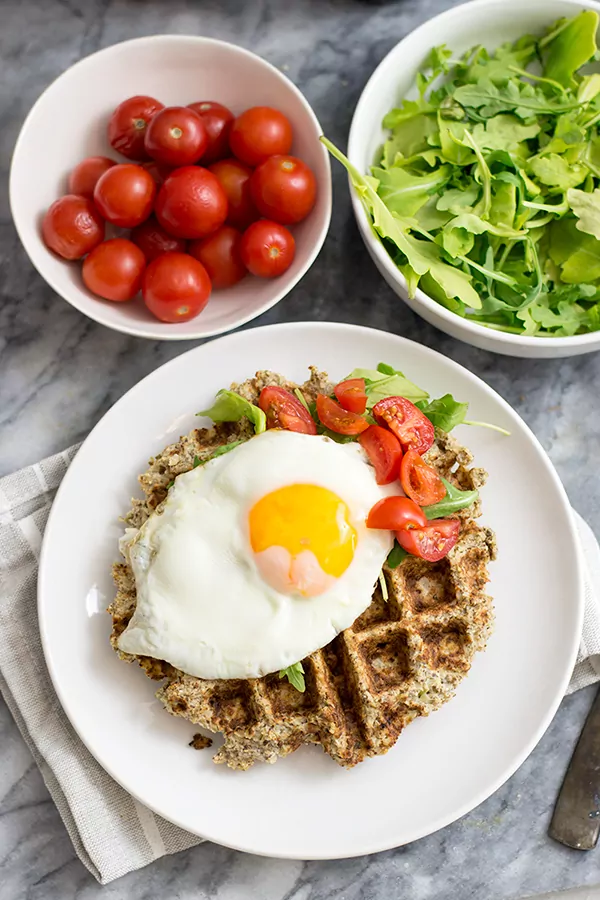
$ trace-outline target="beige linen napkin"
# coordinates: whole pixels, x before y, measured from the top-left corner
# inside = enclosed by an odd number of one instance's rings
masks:
[[[39,551],[53,496],[78,448],[75,447],[0,479],[0,690],[35,760],[68,831],[79,858],[103,885],[164,855],[174,853],[199,843],[200,838],[180,829],[145,808],[110,778],[80,741],[69,722],[53,690],[43,656],[37,619],[36,582]],[[568,692],[600,680],[600,548],[589,526],[575,513],[586,561],[585,619],[580,653]]]

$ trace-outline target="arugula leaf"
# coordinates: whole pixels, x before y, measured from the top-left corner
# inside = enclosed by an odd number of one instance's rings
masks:
[[[266,417],[264,412],[258,407],[252,404],[236,393],[228,390],[223,389],[218,392],[212,407],[206,410],[198,412],[197,416],[206,416],[216,422],[229,422],[238,421],[245,416],[253,423],[256,435],[266,430]]]
[[[574,74],[582,66],[593,58],[597,50],[595,38],[598,26],[598,14],[592,10],[584,10],[572,19],[564,21],[552,29],[550,34],[540,41],[540,46],[544,59],[544,75],[562,84],[566,87],[572,87],[575,83]]]
[[[357,368],[344,379],[364,378],[365,382],[365,392],[367,396],[367,408],[370,409],[380,400],[390,396],[401,396],[414,402],[428,398],[428,393],[417,386],[408,379],[400,372],[385,364],[380,363],[377,370],[372,370]],[[389,370],[390,374],[381,371],[380,367]]]
[[[569,189],[566,195],[568,204],[578,220],[576,226],[579,231],[589,234],[600,240],[600,188],[596,188],[593,192],[589,193],[579,190]]]
[[[298,662],[279,671],[279,679],[287,678],[290,684],[299,692],[304,693],[306,688],[303,666],[301,662]]]
[[[450,432],[456,426],[463,423],[468,410],[469,402],[459,402],[454,399],[452,395],[448,393],[439,398],[429,401],[420,401],[415,404],[427,417],[431,421],[434,426],[439,428],[446,432]]]
[[[331,153],[345,166],[376,234],[404,277],[411,298],[419,287],[444,307],[485,327],[514,334],[563,336],[594,331],[600,327],[600,73],[585,74],[584,64],[600,60],[596,47],[597,13],[586,9],[570,18],[560,19],[545,34],[525,35],[492,51],[477,45],[456,58],[445,46],[433,48],[416,79],[416,91],[386,116],[382,125],[391,131],[370,173],[363,175],[324,139]]]
[[[443,518],[471,505],[478,499],[479,495],[478,491],[461,491],[445,479],[441,478],[446,488],[446,497],[437,503],[424,507],[423,510],[426,516],[429,520]]]
[[[409,554],[396,540],[392,549],[388,555],[386,562],[387,566],[391,569],[397,568]]]

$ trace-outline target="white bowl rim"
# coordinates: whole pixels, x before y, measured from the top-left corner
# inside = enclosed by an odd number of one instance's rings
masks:
[[[533,336],[517,335],[492,329],[460,316],[438,303],[417,286],[415,299],[432,313],[452,326],[459,326],[470,335],[479,337],[483,334],[499,344],[518,346],[525,348],[555,347],[560,350],[583,347],[588,344],[597,345],[600,341],[600,331],[571,336]],[[396,57],[401,55],[401,48],[412,41],[428,28],[433,21],[440,22],[469,15],[469,9],[473,7],[494,7],[504,5],[505,0],[468,0],[428,19],[408,34],[389,51],[375,69],[363,89],[352,118],[348,140],[348,159],[362,171],[355,158],[355,146],[359,138],[360,122],[363,112],[370,104],[370,93],[381,76],[380,72],[392,67]],[[353,208],[362,236],[379,262],[393,280],[399,282],[406,292],[407,288],[406,279],[394,263],[382,244],[372,233],[366,212],[349,179],[348,180]],[[600,3],[595,0],[562,0],[574,7],[581,9],[594,9],[600,13]]]
[[[85,69],[86,65],[99,56],[109,57],[124,48],[154,43],[167,40],[190,44],[227,47],[239,54],[256,60],[264,66],[294,93],[313,123],[318,134],[322,134],[323,130],[313,109],[299,88],[280,70],[261,56],[245,48],[231,42],[200,35],[185,35],[168,33],[143,36],[115,43],[87,55],[70,66],[46,86],[29,111],[20,129],[11,158],[9,181],[9,204],[14,225],[22,245],[31,263],[41,277],[59,297],[90,319],[112,330],[139,338],[153,340],[184,341],[204,339],[232,331],[265,313],[288,295],[312,266],[321,250],[329,229],[332,213],[332,189],[330,156],[324,145],[320,144],[320,150],[324,163],[327,176],[318,189],[325,193],[325,215],[316,240],[304,264],[295,278],[256,310],[242,316],[228,328],[199,329],[197,333],[174,333],[160,327],[166,324],[157,322],[154,330],[149,329],[142,335],[134,324],[107,322],[103,315],[103,304],[99,303],[89,310],[79,297],[72,299],[66,297],[57,287],[52,277],[47,277],[33,260],[30,254],[27,240],[21,229],[14,199],[16,188],[14,177],[14,162],[21,147],[25,143],[33,117],[49,91],[58,83],[77,70]]]

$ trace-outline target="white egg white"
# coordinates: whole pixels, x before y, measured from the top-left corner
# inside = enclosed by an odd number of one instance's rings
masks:
[[[253,678],[290,666],[331,641],[369,606],[374,585],[393,542],[392,532],[366,529],[365,520],[371,507],[384,496],[400,492],[399,485],[379,486],[359,444],[339,444],[325,437],[273,430],[254,437],[234,450],[176,478],[161,511],[152,515],[124,548],[136,576],[137,610],[117,643],[122,651],[163,659],[187,673],[202,678]],[[280,593],[261,578],[250,543],[247,515],[254,504],[265,495],[284,486],[298,483],[316,484],[335,492],[348,506],[357,541],[354,557],[348,568],[326,592],[311,598]]]

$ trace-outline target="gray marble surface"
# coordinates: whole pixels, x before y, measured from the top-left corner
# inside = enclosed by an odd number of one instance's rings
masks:
[[[147,373],[191,345],[144,342],[113,333],[85,319],[51,291],[29,264],[12,226],[7,201],[7,175],[11,151],[24,115],[44,87],[73,62],[94,50],[133,36],[164,32],[202,34],[229,39],[256,51],[283,69],[300,86],[317,112],[326,133],[344,147],[354,105],[371,71],[393,44],[420,22],[453,3],[449,0],[399,0],[381,5],[353,0],[207,0],[203,3],[190,0],[2,0],[0,52],[0,475],[80,440],[117,398]],[[76,858],[57,813],[12,720],[0,701],[0,900],[58,900],[101,896],[134,900],[157,897],[205,900],[392,900],[411,897],[415,900],[493,900],[600,882],[600,850],[580,854],[553,843],[546,834],[552,804],[595,689],[589,689],[567,698],[539,746],[508,784],[462,821],[409,847],[358,860],[307,864],[254,858],[208,844],[167,859],[101,889]],[[600,482],[597,476],[599,354],[559,361],[526,361],[493,356],[445,337],[414,316],[382,282],[363,249],[351,213],[346,184],[339,167],[334,167],[334,213],[330,233],[319,259],[291,296],[254,324],[310,319],[351,321],[402,334],[440,350],[480,375],[514,405],[537,434],[557,468],[574,505],[600,533]]]

